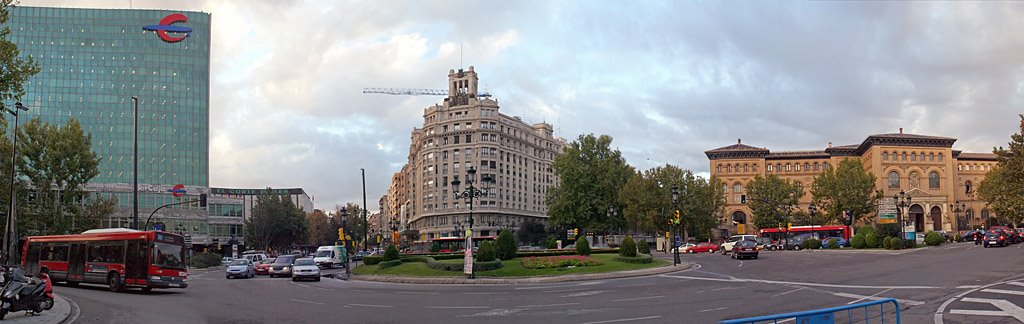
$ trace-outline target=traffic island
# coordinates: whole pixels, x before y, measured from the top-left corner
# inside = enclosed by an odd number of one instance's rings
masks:
[[[574,256],[562,256],[562,259],[546,260],[528,257],[501,261],[501,267],[494,269],[476,272],[476,279],[465,279],[460,267],[462,260],[436,260],[435,263],[451,265],[446,270],[437,266],[430,267],[427,262],[418,261],[407,261],[397,265],[390,265],[382,268],[378,265],[365,265],[354,268],[351,279],[365,281],[431,284],[521,284],[542,283],[589,280],[643,276],[686,270],[692,265],[686,263],[673,267],[670,262],[651,258],[647,263],[620,261],[616,254],[596,254],[588,257],[585,261]],[[580,265],[558,266],[567,263],[577,263],[589,261],[589,264]]]

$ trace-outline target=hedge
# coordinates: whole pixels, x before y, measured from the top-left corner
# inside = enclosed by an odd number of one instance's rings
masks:
[[[931,231],[930,231],[926,233],[924,241],[927,245],[936,246],[940,245],[944,243],[945,239],[942,235],[937,232]]]
[[[221,265],[222,261],[221,260],[222,258],[220,254],[212,253],[197,253],[191,257],[190,266],[196,268],[205,268],[210,267],[217,266]]]
[[[865,244],[866,248],[874,248],[878,247],[879,242],[878,241],[878,237],[876,233],[872,232],[865,234],[864,239],[865,237]]]
[[[402,260],[398,259],[400,260],[391,260],[387,261],[379,262],[379,267],[382,269],[388,268],[400,265],[402,264]]]
[[[498,269],[504,265],[500,259],[493,260],[495,261],[474,262],[473,266],[474,272],[486,271]],[[458,269],[462,270],[462,266]]]
[[[484,241],[480,243],[480,244],[478,249],[474,255],[476,260],[493,260],[497,258],[497,253],[495,249],[496,244],[490,241]]]
[[[393,260],[398,260],[400,257],[399,251],[395,245],[389,245],[385,251],[383,258],[388,261]]]
[[[640,264],[653,263],[653,256],[646,254],[639,254],[634,257],[618,256],[614,258],[615,261],[627,263]]]
[[[516,239],[509,230],[504,230],[500,232],[496,242],[495,248],[497,257],[502,260],[509,260],[516,257],[517,248]]]
[[[623,257],[637,257],[637,251],[635,243],[631,236],[626,236],[620,244],[619,255]]]
[[[839,248],[838,240],[835,238],[831,238],[830,240],[829,238],[827,242],[829,250],[830,249],[834,249]]]
[[[580,237],[577,241],[575,245],[576,254],[583,256],[590,256],[592,249],[590,248],[588,240],[584,237]]]
[[[649,245],[645,239],[640,239],[637,243],[638,253],[645,254],[650,254],[650,249]]]
[[[891,249],[893,237],[886,236],[882,241],[882,247],[886,249]]]
[[[381,256],[364,256],[362,262],[366,265],[375,265],[383,261],[383,257]]]
[[[851,240],[851,247],[857,249],[862,249],[866,247],[865,238],[861,233],[856,233]]]
[[[400,259],[404,262],[419,262],[426,263],[434,259],[427,256],[410,256],[406,257],[403,257]]]
[[[803,248],[808,249],[820,249],[822,244],[820,240],[812,238],[805,240],[802,244]]]

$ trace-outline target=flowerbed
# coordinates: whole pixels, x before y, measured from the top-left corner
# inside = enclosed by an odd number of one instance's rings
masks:
[[[559,268],[573,266],[577,267],[582,266],[592,266],[601,265],[601,262],[590,257],[573,255],[565,255],[561,256],[533,257],[526,257],[519,259],[523,268],[532,269],[536,269]]]

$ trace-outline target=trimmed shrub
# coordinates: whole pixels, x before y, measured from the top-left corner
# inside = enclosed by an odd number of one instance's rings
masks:
[[[580,237],[577,241],[575,247],[576,251],[576,255],[587,256],[591,254],[591,248],[589,245],[589,243],[585,237]]]
[[[851,247],[852,247],[856,249],[862,249],[866,247],[865,238],[863,234],[857,233],[851,240]]]
[[[475,260],[479,262],[488,261],[492,261],[497,259],[496,251],[492,242],[488,241],[483,241],[476,252]]]
[[[398,259],[399,260],[394,260],[379,262],[379,266],[381,269],[393,267],[402,264],[402,260]]]
[[[496,246],[496,254],[499,259],[504,260],[510,260],[516,257],[516,253],[518,249],[516,243],[516,239],[509,230],[502,230],[497,239]]]
[[[553,237],[549,237],[547,240],[546,244],[546,248],[549,249],[557,249],[557,239]]]
[[[869,233],[875,233],[877,237],[877,232],[875,228],[873,226],[869,225],[864,225],[857,229],[855,234],[862,234],[866,236]]]
[[[900,228],[899,228],[898,224],[878,224],[876,231],[876,234],[880,237],[898,237],[900,232]]]
[[[621,255],[614,258],[615,261],[620,262],[636,264],[644,264],[653,262],[653,258],[651,255],[643,254],[639,254],[639,255],[632,257],[621,256]]]
[[[396,246],[394,245],[389,245],[385,251],[384,256],[384,261],[398,260],[400,256],[399,252]]]
[[[379,263],[385,259],[381,256],[364,256],[362,262],[366,265],[375,265]]]
[[[945,240],[945,239],[942,235],[937,232],[931,231],[930,231],[926,233],[924,241],[927,245],[933,246],[937,246],[942,244]]]
[[[882,241],[882,247],[885,249],[889,249],[891,248],[891,244],[893,237],[886,236]]]
[[[839,248],[839,243],[837,239],[833,238],[832,238],[828,240],[828,248],[833,249]]]
[[[444,260],[457,259],[461,259],[465,257],[464,252],[462,253],[444,254],[436,255],[432,255],[428,256],[436,260]]]
[[[430,260],[432,260],[433,259],[427,256],[406,256],[408,257],[403,257],[400,259],[404,262],[417,262],[426,263]]]
[[[894,238],[891,242],[891,248],[894,250],[899,250],[905,248],[906,244],[904,243],[907,241],[898,238]]]
[[[865,240],[865,247],[868,248],[877,248],[879,243],[877,234],[873,232],[869,232],[864,236]]]
[[[222,265],[221,264],[222,255],[215,253],[197,253],[191,257],[190,262],[190,266],[196,268],[205,268],[210,267]]]
[[[463,263],[451,263],[437,262],[433,260],[428,260],[427,264],[428,268],[441,271],[463,271]]]
[[[531,269],[560,268],[572,266],[594,266],[602,264],[600,261],[589,257],[581,256],[549,256],[547,257],[533,257],[521,258],[520,262],[524,268]]]
[[[802,244],[802,247],[806,249],[820,249],[822,244],[820,240],[812,238],[808,238],[810,239],[806,239]]]
[[[650,254],[650,248],[648,243],[644,239],[640,239],[642,240],[637,241],[637,245],[638,253],[645,254]]]
[[[430,248],[430,252],[432,253],[436,253],[440,251],[441,247],[439,242],[433,242]]]
[[[637,257],[637,250],[636,245],[634,241],[631,236],[626,236],[620,244],[619,255],[625,257]]]
[[[493,261],[474,262],[473,267],[474,272],[477,272],[493,270],[501,268],[503,266],[503,262],[497,259]],[[459,271],[463,270],[462,269],[462,265],[460,263]]]

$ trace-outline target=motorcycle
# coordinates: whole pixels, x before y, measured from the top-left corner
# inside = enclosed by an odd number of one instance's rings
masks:
[[[40,313],[53,307],[53,303],[52,286],[49,280],[48,274],[44,272],[40,274],[41,280],[25,276],[24,271],[19,268],[13,268],[8,270],[4,277],[4,285],[2,290],[0,290],[0,321],[10,312],[26,311],[30,314],[35,313]]]

